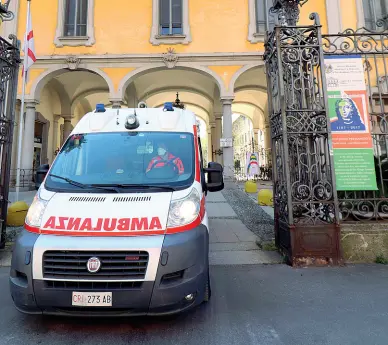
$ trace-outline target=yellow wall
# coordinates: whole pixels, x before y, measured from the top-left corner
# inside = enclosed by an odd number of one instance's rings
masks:
[[[302,25],[310,25],[313,23],[309,18],[310,14],[314,12],[319,14],[321,24],[323,27],[322,29],[325,34],[328,30],[327,29],[327,23],[326,8],[325,1],[323,0],[311,0],[302,6],[300,16],[299,24]]]
[[[58,0],[34,0],[31,5],[32,21],[37,55],[88,54],[159,53],[166,50],[167,45],[153,46],[149,42],[152,23],[152,0],[112,0],[108,2],[100,0],[95,0],[95,13],[94,20],[96,43],[93,47],[70,47],[56,48],[53,43],[55,35],[58,6]],[[205,52],[252,52],[263,49],[263,43],[252,44],[247,40],[249,20],[248,11],[248,0],[189,0],[190,23],[192,38],[192,42],[187,45],[174,45],[175,51],[188,53]],[[325,0],[315,0],[309,2],[302,8],[301,17],[301,23],[310,23],[308,17],[310,12],[320,12],[322,25],[326,28]],[[20,1],[18,37],[23,37],[25,29],[25,17],[27,1]],[[342,0],[350,3],[355,0]]]
[[[357,27],[357,11],[356,4],[355,0],[341,0],[342,15],[342,19],[343,27],[344,30],[348,28],[356,29]]]

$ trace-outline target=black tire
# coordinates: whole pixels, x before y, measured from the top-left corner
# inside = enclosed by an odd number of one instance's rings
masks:
[[[205,287],[204,302],[206,303],[210,301],[211,295],[211,288],[210,275],[208,272],[208,277]]]

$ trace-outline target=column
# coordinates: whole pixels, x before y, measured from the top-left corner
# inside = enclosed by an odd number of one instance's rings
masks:
[[[220,140],[222,137],[222,113],[215,113],[215,121],[216,119],[215,126],[215,138],[214,142],[215,144],[214,149],[215,151],[219,151],[220,149]],[[223,157],[221,154],[217,153],[214,157],[216,162],[223,164]]]
[[[18,137],[20,121],[20,107],[21,105],[19,100],[17,100],[15,110],[15,116],[14,120],[15,122],[13,134],[12,150],[11,169],[11,179],[14,179],[16,175],[17,163],[18,143]]]
[[[259,132],[260,128],[255,128],[253,129],[254,145],[254,152],[259,152],[260,145],[259,144]]]
[[[124,103],[122,99],[110,99],[110,101],[112,105],[112,109],[120,109]],[[137,107],[137,104],[134,106]]]
[[[24,125],[23,138],[22,142],[21,163],[21,170],[22,168],[21,177],[21,184],[24,185],[24,183],[32,182],[33,173],[32,171],[33,167],[34,151],[34,140],[35,118],[36,106],[37,102],[33,101],[27,101],[25,104]]]
[[[72,127],[71,121],[73,117],[73,115],[60,115],[63,117],[64,121],[64,129],[63,142],[67,142],[66,141],[68,137],[72,131],[73,129],[73,125]],[[63,144],[62,142],[61,145]]]
[[[223,112],[223,139],[232,139],[232,106],[233,98],[221,99]],[[234,160],[233,143],[230,147],[225,147],[223,150],[224,172],[225,179],[233,179],[234,175]]]
[[[61,117],[60,115],[54,115],[53,128],[53,141],[52,145],[53,151],[52,155],[56,151],[59,145],[58,144],[59,125],[59,121]]]
[[[266,164],[267,166],[271,157],[271,148],[272,144],[271,133],[269,124],[267,120],[265,120],[264,129],[264,147],[266,155],[265,165]]]

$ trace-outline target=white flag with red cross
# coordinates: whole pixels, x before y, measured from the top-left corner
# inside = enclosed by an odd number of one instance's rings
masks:
[[[28,13],[27,27],[25,40],[24,45],[25,43],[24,51],[27,56],[26,69],[24,65],[22,71],[22,75],[23,77],[25,72],[25,83],[27,83],[28,82],[29,70],[36,60],[34,38],[32,27],[31,18],[31,12]]]

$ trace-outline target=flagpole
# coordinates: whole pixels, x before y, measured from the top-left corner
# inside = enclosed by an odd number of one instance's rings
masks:
[[[29,26],[30,10],[30,1],[32,0],[27,0],[27,10],[26,29],[24,41],[24,57],[23,66],[22,85],[22,89],[21,104],[19,122],[18,146],[17,163],[17,167],[16,190],[16,201],[19,201],[20,177],[21,169],[22,147],[23,140],[24,114],[25,93],[26,83],[27,68],[28,54],[28,42],[27,38]]]

